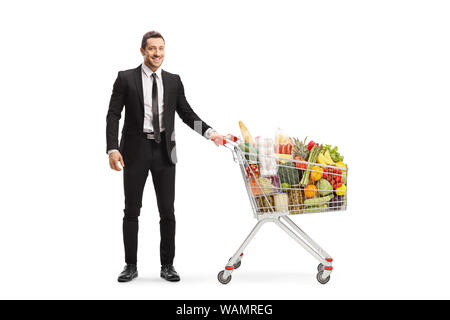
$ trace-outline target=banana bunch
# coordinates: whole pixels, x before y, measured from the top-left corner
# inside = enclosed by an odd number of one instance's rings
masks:
[[[317,161],[319,164],[326,165],[336,165],[334,161],[332,159],[329,150],[325,150],[327,151],[321,151],[318,156]]]

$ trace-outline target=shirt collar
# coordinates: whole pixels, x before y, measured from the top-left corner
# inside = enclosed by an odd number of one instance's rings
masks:
[[[153,72],[152,70],[145,65],[145,63],[142,63],[142,70],[147,77],[151,77],[151,76]],[[161,68],[158,68],[155,73],[156,73],[157,77],[161,79]]]

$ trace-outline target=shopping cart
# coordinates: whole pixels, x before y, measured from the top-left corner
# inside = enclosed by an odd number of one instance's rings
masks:
[[[235,136],[229,135],[219,143],[231,150],[233,156],[233,160],[239,164],[242,175],[250,201],[254,216],[258,221],[250,233],[222,270],[218,273],[218,281],[223,284],[227,284],[231,281],[233,271],[240,268],[244,250],[262,226],[268,222],[273,222],[283,230],[319,261],[317,277],[318,283],[325,284],[329,281],[333,268],[332,264],[333,260],[331,256],[316,243],[287,216],[291,215],[332,211],[341,211],[347,208],[347,188],[330,189],[326,184],[312,183],[324,177],[347,183],[348,168],[341,168],[279,157],[274,154],[262,155],[260,150],[249,152],[242,150],[243,143]],[[271,164],[276,164],[276,170],[270,175],[266,175],[271,172],[259,172],[263,169],[267,171]],[[318,184],[322,189],[316,188]]]

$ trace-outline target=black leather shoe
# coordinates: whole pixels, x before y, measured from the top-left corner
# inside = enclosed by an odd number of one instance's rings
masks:
[[[127,264],[124,268],[124,269],[120,274],[118,278],[118,282],[128,282],[132,280],[138,276],[138,273],[136,264]]]
[[[180,281],[180,277],[174,268],[173,265],[163,265],[161,268],[161,277],[166,280],[169,281],[173,282]]]

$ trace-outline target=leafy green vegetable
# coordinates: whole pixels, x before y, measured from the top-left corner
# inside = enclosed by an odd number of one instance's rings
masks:
[[[344,156],[340,155],[340,153],[338,151],[338,147],[336,146],[332,148],[332,146],[330,145],[325,145],[323,148],[324,151],[329,150],[330,154],[331,157],[334,162],[342,162],[344,158]]]
[[[286,191],[291,188],[290,184],[285,182],[286,183],[282,183],[281,186],[281,187],[283,191]]]
[[[321,196],[326,196],[333,192],[333,188],[330,182],[325,179],[320,179],[317,183],[317,185],[318,191]]]

